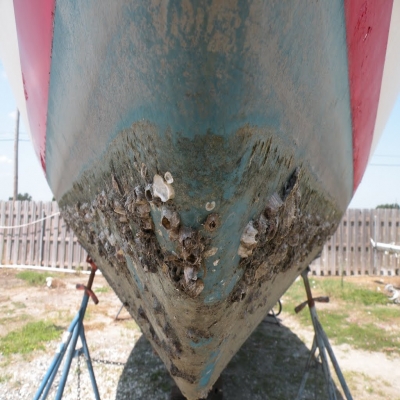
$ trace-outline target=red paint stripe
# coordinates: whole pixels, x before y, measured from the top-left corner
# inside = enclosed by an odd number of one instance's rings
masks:
[[[14,0],[14,7],[23,81],[29,121],[33,142],[37,154],[40,158],[44,172],[46,170],[45,161],[46,131],[48,96],[50,74],[51,54],[55,0]]]
[[[353,163],[354,171],[353,190],[355,191],[360,182],[368,162],[377,112],[388,38],[393,0],[345,0],[346,27],[349,69],[349,77],[353,135]]]

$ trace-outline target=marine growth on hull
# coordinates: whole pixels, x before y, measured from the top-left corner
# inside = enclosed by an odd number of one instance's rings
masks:
[[[340,214],[331,207],[321,207],[321,195],[310,188],[310,179],[304,167],[287,168],[287,179],[263,200],[261,194],[256,203],[259,210],[246,220],[242,214],[240,231],[223,234],[225,243],[220,237],[232,215],[229,208],[234,201],[203,201],[203,208],[195,225],[184,223],[191,209],[178,203],[182,188],[179,184],[179,174],[146,164],[146,160],[137,153],[132,161],[128,151],[116,154],[111,150],[99,168],[87,173],[61,201],[64,218],[77,234],[81,242],[96,262],[111,285],[131,314],[135,318],[183,392],[190,400],[206,395],[230,359],[271,307],[318,252],[325,239],[334,229]],[[130,143],[131,135],[122,136],[115,140],[124,141],[127,148],[138,149],[137,145]],[[266,147],[261,145],[260,155],[254,150],[249,163],[256,163]]]

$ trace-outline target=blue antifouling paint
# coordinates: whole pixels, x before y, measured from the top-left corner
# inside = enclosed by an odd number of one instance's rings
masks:
[[[143,286],[138,275],[135,267],[131,258],[132,257],[126,256],[127,265],[131,274],[135,281],[141,293],[142,291],[143,293]]]
[[[203,338],[196,342],[192,341],[190,341],[190,346],[193,348],[199,348],[205,346],[210,343],[211,343],[213,339],[211,338]]]
[[[215,366],[220,354],[220,349],[218,349],[211,353],[210,359],[205,368],[201,373],[201,377],[199,382],[199,386],[203,388],[207,386],[209,382],[215,368]]]

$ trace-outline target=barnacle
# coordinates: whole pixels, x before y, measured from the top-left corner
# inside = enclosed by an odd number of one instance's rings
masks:
[[[246,226],[240,240],[240,245],[238,251],[238,255],[243,258],[245,258],[249,257],[252,253],[254,248],[256,247],[257,243],[256,237],[258,233],[258,230],[254,228],[253,223],[251,220]]]
[[[166,172],[164,175],[164,177],[165,181],[169,184],[172,184],[174,180],[171,173],[170,172]]]
[[[174,198],[175,197],[175,193],[173,188],[172,185],[164,181],[164,180],[160,175],[156,174],[153,179],[153,192],[154,196],[160,198],[163,202],[167,202],[169,200]]]
[[[218,214],[213,213],[208,215],[206,220],[204,224],[204,227],[207,231],[212,232],[218,229],[220,225],[220,219]]]

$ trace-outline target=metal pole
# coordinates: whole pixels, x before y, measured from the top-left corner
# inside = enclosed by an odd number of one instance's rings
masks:
[[[318,329],[321,336],[324,342],[333,366],[342,387],[342,388],[347,400],[351,400],[353,399],[349,389],[340,368],[333,351],[330,345],[328,338],[323,329],[319,321],[317,321]]]
[[[328,362],[328,356],[329,356],[344,392],[347,400],[352,400],[352,396],[341,371],[333,351],[330,345],[328,338],[319,321],[315,305],[315,301],[321,301],[321,298],[325,303],[327,298],[321,297],[313,299],[308,278],[309,267],[302,274],[301,273],[307,295],[307,300],[295,308],[296,313],[300,312],[307,303],[308,305],[315,334],[312,349],[306,365],[305,373],[302,380],[298,394],[296,399],[301,399],[309,373],[309,368],[317,346],[318,347],[327,388],[328,396],[329,400],[336,400],[337,398],[334,384],[332,379]]]
[[[80,334],[82,345],[83,350],[85,357],[88,370],[91,381],[94,394],[96,400],[100,400],[100,397],[97,385],[91,360],[89,350],[87,345],[86,338],[84,332],[84,328],[83,323],[80,327]]]
[[[43,399],[46,398],[49,390],[59,367],[64,356],[65,352],[68,347],[74,330],[80,318],[79,312],[74,318],[66,332],[68,333],[64,338],[63,342],[59,346],[50,366],[45,375],[38,390],[35,395],[34,400],[38,400],[41,396],[44,389],[47,389],[43,395]],[[46,387],[47,383],[50,386]]]
[[[87,307],[89,297],[85,292],[80,310],[78,311],[79,319],[77,325],[75,325],[69,347],[67,351],[67,356],[64,364],[64,368],[62,374],[55,399],[60,400],[62,397],[71,364],[75,352],[77,340],[79,336],[80,330],[80,326],[82,325],[82,321]]]
[[[122,304],[120,308],[115,317],[115,320],[117,320],[119,315],[122,310],[124,306],[124,304]]]
[[[296,400],[301,400],[305,387],[306,383],[308,379],[312,362],[315,356],[315,354],[317,347],[316,336],[314,336],[312,348],[308,359],[306,365],[305,372],[302,379]]]
[[[15,138],[14,139],[14,182],[13,199],[14,203],[17,199],[18,195],[18,155],[19,133],[19,120],[20,114],[18,108],[16,111]]]
[[[333,383],[329,368],[328,359],[326,352],[325,344],[318,331],[317,317],[315,307],[314,305],[310,310],[311,317],[314,327],[316,339],[321,359],[323,372],[324,374],[327,387],[327,392],[329,400],[337,400],[337,398],[333,384]]]
[[[84,290],[84,294],[80,308],[77,314],[71,323],[67,331],[67,335],[63,340],[59,347],[53,360],[34,398],[36,400],[42,396],[42,400],[46,399],[63,358],[66,352],[67,355],[55,399],[61,400],[71,365],[72,358],[81,354],[82,350],[85,355],[91,381],[96,400],[100,400],[98,389],[84,332],[83,320],[88,303],[89,297],[93,298],[94,303],[98,304],[98,299],[91,289],[97,268],[92,259],[88,256],[87,261],[92,266],[87,286],[79,284],[75,285],[77,289]],[[82,342],[82,349],[76,350],[76,343],[80,335]]]
[[[327,386],[327,392],[329,400],[335,400],[337,399],[329,369],[328,360],[326,353],[324,342],[318,333],[318,318],[316,312],[314,299],[313,299],[308,279],[308,273],[309,269],[307,268],[302,274],[304,284],[307,295],[307,299],[311,318],[314,328],[316,341],[318,346],[321,358],[323,371],[325,378]]]
[[[55,364],[47,381],[44,392],[43,391],[42,400],[48,399],[47,398],[47,397],[51,389],[51,387],[56,376],[64,356],[65,351],[64,349],[64,353],[60,355]]]

